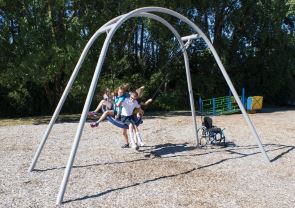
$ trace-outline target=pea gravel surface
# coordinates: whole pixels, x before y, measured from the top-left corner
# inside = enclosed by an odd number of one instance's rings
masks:
[[[123,141],[121,130],[107,122],[103,122],[96,128],[91,128],[88,120],[85,125],[62,205],[56,205],[57,196],[78,124],[77,122],[55,124],[44,147],[34,171],[28,172],[31,161],[46,129],[47,125],[28,125],[6,126],[0,127],[0,207],[132,207],[165,207],[169,208],[178,207],[242,207],[289,208],[295,206],[295,110],[270,110],[266,112],[249,115],[255,126],[271,162],[267,162],[260,151],[252,134],[241,114],[213,117],[213,121],[216,126],[224,128],[227,140],[227,147],[212,145],[199,149],[195,148],[196,144],[190,112],[174,112],[151,115],[146,116],[140,128],[145,145],[137,151],[132,149],[122,149]],[[197,123],[200,124],[200,117],[196,117]]]

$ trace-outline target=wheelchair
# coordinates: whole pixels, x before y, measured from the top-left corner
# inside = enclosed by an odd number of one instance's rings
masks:
[[[226,129],[222,129],[217,127],[213,125],[213,122],[211,118],[206,116],[203,120],[202,123],[202,127],[201,127],[197,130],[199,141],[200,146],[203,147],[207,146],[208,144],[217,145],[222,145],[225,147],[226,145],[224,131]]]

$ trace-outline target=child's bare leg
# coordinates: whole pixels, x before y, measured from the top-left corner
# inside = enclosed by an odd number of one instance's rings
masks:
[[[135,132],[137,139],[137,145],[140,146],[144,146],[143,139],[142,141],[142,136],[137,126],[135,124],[134,126]]]
[[[123,129],[122,133],[125,141],[125,143],[124,147],[127,147],[129,144],[128,140],[127,129]]]
[[[134,141],[134,137],[133,130],[134,128],[132,123],[129,124],[129,128],[130,142],[130,147],[132,148],[136,148],[136,145]]]
[[[92,127],[97,127],[101,121],[105,120],[106,117],[110,115],[111,116],[115,115],[114,114],[114,111],[110,110],[106,111],[102,114],[102,115],[98,121],[94,122],[93,122],[89,125]]]
[[[103,105],[107,107],[107,109],[111,109],[112,105],[112,103],[109,103],[111,102],[105,100],[101,100],[99,104],[95,110],[95,112],[97,112],[101,109]]]
[[[103,119],[104,121],[107,116],[114,116],[114,111],[112,110],[107,110],[109,111],[105,111],[102,115],[98,121],[99,122],[103,121]]]

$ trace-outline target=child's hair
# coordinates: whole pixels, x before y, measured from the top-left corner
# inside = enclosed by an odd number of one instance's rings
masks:
[[[130,87],[129,83],[125,83],[120,86],[124,89],[124,92],[126,92],[130,91]]]
[[[122,90],[123,92],[123,94],[126,90],[123,86],[119,86],[117,89],[117,91]]]
[[[108,88],[107,87],[104,91],[104,95],[105,94],[109,96],[111,95],[111,90]]]
[[[136,91],[134,92],[130,92],[130,96],[132,97],[133,96],[138,97],[138,93]]]
[[[113,91],[112,95],[113,93],[113,96],[117,96],[118,94],[118,88],[117,88]]]
[[[114,96],[118,96],[118,91],[121,90],[122,90],[124,94],[125,90],[126,89],[122,86],[120,86],[116,88],[114,92],[113,91]]]

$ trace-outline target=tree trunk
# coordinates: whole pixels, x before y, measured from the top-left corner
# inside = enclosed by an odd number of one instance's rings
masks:
[[[224,16],[225,5],[224,3],[220,6],[220,10],[218,7],[216,10],[215,19],[214,32],[214,36],[213,45],[217,52],[221,51],[220,50],[222,39],[222,31]]]
[[[246,30],[245,24],[244,23],[242,18],[239,23],[240,24],[236,26],[233,31],[233,35],[230,48],[229,51],[229,60],[228,58],[229,65],[234,65],[234,63],[238,62],[236,52],[238,50],[239,46],[239,42],[242,35],[243,34],[245,34]],[[248,6],[245,8],[245,12],[243,12],[243,16],[249,16],[250,14],[249,15],[250,10],[250,6]]]
[[[144,34],[144,21],[142,20],[141,30],[140,45],[140,58],[143,58],[143,48]]]
[[[138,28],[137,26],[135,31],[134,38],[134,51],[136,59],[137,61],[138,47],[138,43],[137,45],[138,41]]]
[[[54,19],[53,21],[52,12],[52,7],[50,1],[48,3],[48,9],[47,7],[48,11],[47,10],[48,14],[50,24],[49,24],[51,32],[52,40],[53,44],[56,45],[56,34],[55,34],[56,32],[54,28],[55,28]]]
[[[13,19],[11,19],[10,22],[10,30],[12,43],[15,44],[15,30],[14,32],[15,25],[14,27]]]

